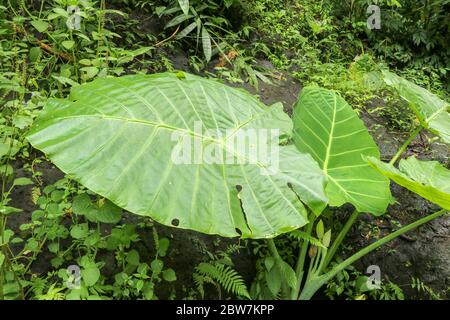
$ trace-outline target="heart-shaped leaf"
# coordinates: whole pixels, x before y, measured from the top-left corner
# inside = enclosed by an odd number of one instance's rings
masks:
[[[257,238],[270,237],[296,229],[308,223],[304,202],[315,212],[320,212],[328,202],[324,193],[325,176],[310,155],[301,153],[293,146],[279,146],[278,134],[291,135],[292,123],[279,104],[269,108],[245,91],[232,88],[218,82],[187,74],[182,80],[172,73],[151,75],[136,75],[117,78],[102,78],[73,88],[69,99],[55,99],[49,100],[27,136],[33,146],[45,152],[58,167],[90,189],[130,212],[150,217],[161,223],[229,237],[238,236]],[[245,146],[244,151],[236,141],[240,137],[264,136],[269,133],[275,136]],[[261,151],[267,150],[267,157],[256,156],[255,145]]]
[[[371,166],[400,185],[445,209],[450,210],[450,171],[436,161],[421,161],[412,156],[407,159],[402,159],[399,164],[399,169],[387,163],[381,161],[372,157],[368,157],[367,159]]]
[[[441,137],[442,141],[450,144],[450,116],[449,112],[450,104],[427,90],[397,75],[387,71],[383,71],[383,74],[386,84],[396,89],[400,96],[407,101],[410,107],[415,113],[423,127],[435,134]]]
[[[391,198],[389,187],[389,180],[370,167],[361,155],[368,155],[379,158],[378,148],[363,123],[344,99],[332,91],[313,87],[308,87],[303,89],[294,110],[294,143],[300,151],[310,153],[319,164],[328,178],[326,192],[331,206],[340,206],[348,202],[352,203],[359,212],[369,212],[376,215],[384,214]]]

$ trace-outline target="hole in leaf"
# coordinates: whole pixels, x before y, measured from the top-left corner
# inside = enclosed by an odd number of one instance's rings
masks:
[[[242,186],[240,185],[236,185],[236,188],[239,193],[242,189]]]
[[[179,220],[177,219],[173,219],[171,222],[172,225],[174,226],[178,226],[179,224]]]

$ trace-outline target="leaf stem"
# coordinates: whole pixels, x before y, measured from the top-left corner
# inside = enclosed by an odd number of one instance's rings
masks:
[[[409,224],[386,236],[382,238],[368,246],[362,249],[345,260],[336,266],[331,270],[327,273],[321,276],[316,277],[307,283],[302,291],[300,295],[300,300],[306,300],[311,298],[316,292],[316,291],[340,272],[353,263],[358,260],[362,257],[384,244],[413,229],[434,219],[445,214],[447,212],[444,208],[432,214],[427,216],[426,216],[414,222]]]
[[[304,239],[301,248],[299,252],[299,256],[296,265],[296,270],[297,285],[296,290],[292,290],[291,293],[291,299],[297,299],[300,292],[302,280],[303,280],[304,272],[304,266],[307,252],[309,243],[308,239]],[[314,218],[312,218],[312,219],[307,226],[306,233],[309,235],[311,235],[314,223]],[[313,215],[310,216],[314,217]]]
[[[393,165],[403,153],[415,137],[420,133],[423,128],[422,124],[421,126],[420,124],[411,134],[409,137],[400,148],[394,156],[389,163],[389,164]]]
[[[329,264],[333,258],[336,253],[337,250],[346,236],[351,227],[358,217],[359,216],[359,212],[355,209],[350,216],[342,229],[333,243],[329,250],[324,263],[323,268],[326,268]]]

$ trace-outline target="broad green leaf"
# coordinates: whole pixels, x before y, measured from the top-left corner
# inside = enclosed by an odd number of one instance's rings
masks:
[[[440,137],[445,143],[450,143],[450,116],[449,112],[450,104],[427,90],[397,75],[387,71],[383,71],[384,79],[386,84],[396,89],[400,96],[407,101],[410,107],[415,113],[419,120],[422,126]]]
[[[174,73],[151,75],[137,75],[118,78],[102,78],[73,88],[69,99],[50,99],[31,128],[28,139],[33,146],[45,152],[59,168],[90,189],[130,212],[151,217],[160,223],[228,237],[239,236],[257,238],[270,237],[296,229],[309,222],[302,201],[317,213],[325,207],[327,199],[324,193],[325,176],[310,155],[301,153],[293,146],[279,146],[277,137],[260,145],[272,151],[267,158],[248,161],[247,153],[230,143],[238,136],[269,129],[279,130],[280,135],[291,135],[292,123],[279,104],[267,107],[245,91],[232,88],[214,81],[187,74],[185,79],[178,79]],[[210,154],[216,153],[231,156],[231,161],[205,161],[200,156]],[[186,141],[189,149],[181,161],[173,156],[181,153]],[[270,159],[275,159],[278,152],[278,170],[269,171],[272,165]]]
[[[189,0],[178,0],[178,2],[180,6],[180,7],[185,15],[187,15],[189,12]]]
[[[412,156],[407,159],[402,159],[399,164],[399,169],[389,164],[378,160],[372,157],[368,157],[367,159],[371,166],[398,184],[402,186],[445,209],[450,210],[450,171],[436,161],[421,161]]]
[[[331,206],[340,206],[348,202],[354,205],[358,211],[371,213],[377,215],[384,214],[391,198],[389,187],[389,180],[370,167],[361,155],[373,156],[379,158],[378,148],[363,123],[345,100],[332,91],[320,88],[308,87],[303,89],[294,110],[293,120],[294,124],[294,143],[300,151],[310,153],[319,164],[328,178],[326,192]]]

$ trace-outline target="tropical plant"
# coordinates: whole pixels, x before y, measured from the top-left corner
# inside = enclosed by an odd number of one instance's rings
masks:
[[[329,266],[347,233],[361,211],[382,215],[391,201],[389,181],[384,175],[387,170],[378,170],[379,151],[363,124],[349,105],[335,92],[315,87],[303,89],[294,110],[293,121],[283,112],[280,103],[269,108],[247,93],[216,82],[188,74],[166,74],[142,75],[100,79],[74,88],[68,99],[50,99],[34,124],[27,138],[33,146],[45,152],[60,169],[90,189],[130,212],[151,217],[164,224],[230,237],[265,238],[272,257],[266,264],[268,285],[273,296],[295,299],[309,299],[327,282],[358,259],[387,242],[412,229],[446,213],[449,182],[426,180],[426,184],[443,192],[438,201],[425,193],[426,198],[445,208],[397,230],[362,249],[343,261]],[[278,129],[282,136],[292,137],[294,144],[279,145],[279,139],[269,139],[264,147],[279,149],[279,170],[270,171],[272,163],[266,160],[250,161],[242,151],[226,142],[248,129]],[[350,202],[356,209],[335,239],[319,217],[327,205],[339,206]],[[302,227],[306,228],[298,237],[301,243],[297,261],[294,266],[283,260],[273,239],[277,235],[293,231]],[[195,138],[199,143],[199,149],[183,153],[190,161],[180,163],[173,158],[173,149],[179,151],[176,143]],[[227,154],[235,160],[231,164],[195,162],[195,154]],[[439,107],[435,115],[422,116],[423,123],[444,138],[448,122],[436,124],[432,121],[445,110]],[[409,188],[425,181],[402,165],[402,178],[410,183],[400,183]],[[420,166],[421,170],[438,170],[445,173],[445,168],[432,164]],[[395,163],[412,139],[408,139],[390,163]],[[231,281],[223,281],[229,289]],[[431,99],[424,92],[422,99]],[[440,179],[449,179],[447,172]],[[307,254],[310,260],[307,268]]]
[[[210,62],[212,56],[218,52],[222,53],[222,56],[228,59],[223,52],[227,43],[220,34],[224,34],[229,36],[233,34],[227,28],[231,27],[229,21],[223,15],[223,10],[229,8],[234,4],[239,3],[234,0],[212,0],[206,1],[190,0],[179,0],[177,1],[171,1],[171,5],[164,7],[160,14],[162,16],[170,16],[173,18],[165,25],[165,29],[177,27],[176,32],[182,27],[181,31],[175,34],[177,39],[182,39],[187,37],[191,37],[191,33],[196,29],[196,36],[192,37],[196,40],[196,46],[201,42],[203,53],[207,62]]]

